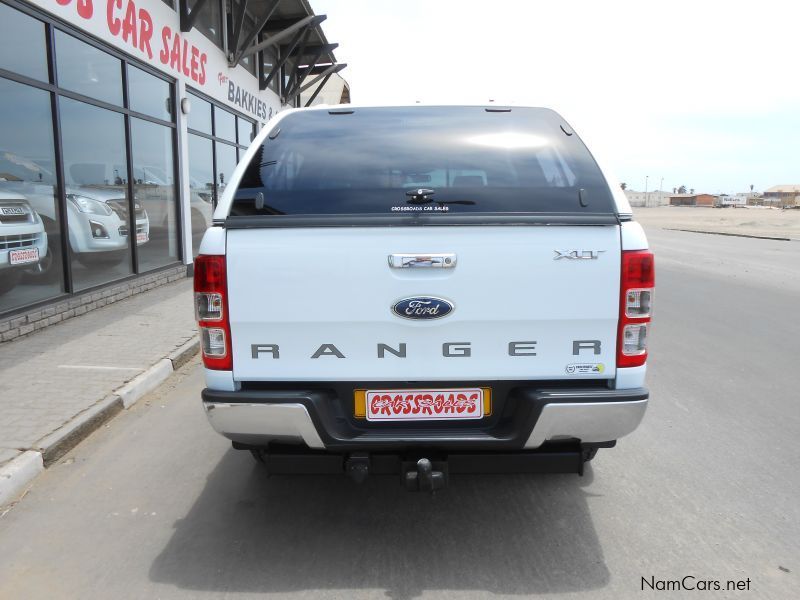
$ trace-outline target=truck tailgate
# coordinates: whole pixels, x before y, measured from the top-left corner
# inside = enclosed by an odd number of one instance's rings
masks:
[[[493,226],[360,228],[347,227],[236,229],[227,231],[228,280],[230,320],[235,381],[430,381],[524,379],[613,379],[619,305],[620,236],[618,225],[597,226]],[[391,312],[397,300],[415,296],[440,297],[452,303],[455,309],[442,319],[408,320]],[[387,257],[392,254],[456,254],[455,268],[391,268]],[[395,350],[379,352],[379,343]]]

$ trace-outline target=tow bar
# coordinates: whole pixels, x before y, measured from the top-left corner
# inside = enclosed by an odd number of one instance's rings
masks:
[[[362,483],[371,475],[399,475],[403,487],[407,490],[433,493],[446,487],[451,476],[465,474],[575,473],[582,475],[585,462],[591,460],[599,447],[612,447],[614,442],[587,444],[551,444],[533,451],[471,453],[467,452],[434,453],[433,459],[419,455],[384,452],[371,453],[363,451],[337,454],[311,450],[297,446],[283,446],[257,447],[234,443],[234,448],[250,450],[271,475],[285,474],[346,475],[357,483]]]
[[[427,458],[421,458],[415,462],[407,461],[401,461],[399,465],[404,487],[410,491],[433,492],[444,488],[447,482],[447,462],[438,462],[433,463]],[[375,469],[371,468],[370,454],[364,453],[353,453],[345,460],[345,474],[355,482],[359,484],[363,483],[372,472],[386,474],[385,465],[375,465]],[[393,470],[397,473],[397,465]]]

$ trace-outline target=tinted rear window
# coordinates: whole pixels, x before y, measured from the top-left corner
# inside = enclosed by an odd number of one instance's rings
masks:
[[[488,111],[482,107],[410,107],[406,108],[355,108],[346,113],[321,110],[293,113],[278,123],[250,163],[235,195],[231,216],[262,215],[383,215],[487,213],[513,214],[614,213],[614,205],[608,186],[587,148],[556,113],[547,109],[517,108],[507,112]],[[419,189],[425,189],[424,196],[411,196]]]

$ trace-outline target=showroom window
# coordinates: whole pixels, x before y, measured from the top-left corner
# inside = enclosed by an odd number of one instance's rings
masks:
[[[215,117],[215,136],[229,142],[236,143],[236,117],[231,113],[216,106],[214,113]]]
[[[0,77],[0,196],[0,313],[58,296],[65,291],[60,234],[60,216],[52,119],[52,96],[50,92]]]
[[[262,55],[262,60],[264,77],[267,77],[272,70],[275,64],[277,64],[277,57],[272,47],[264,49],[261,53]],[[279,77],[275,76],[269,81],[268,89],[270,89],[277,94],[279,93],[278,85],[279,83]]]
[[[255,76],[256,76],[256,57],[258,53],[254,55],[249,55],[241,58],[240,61],[241,66],[245,68],[248,72]]]
[[[129,242],[127,171],[125,153],[125,122],[122,114],[68,98],[62,98],[60,104],[68,222],[72,247],[72,272],[75,289],[79,290],[98,285],[112,279],[117,279],[132,273],[131,249]]]
[[[0,4],[0,315],[71,293],[83,291],[179,262],[181,255],[175,149],[176,139],[174,83],[115,52],[21,5]]]
[[[254,136],[254,124],[248,120],[241,118],[237,119],[238,137],[238,142],[239,146],[248,147]]]
[[[134,203],[137,216],[137,230],[136,234],[139,252],[138,261],[141,272],[150,270],[179,261],[177,206],[174,155],[172,151],[173,132],[169,127],[137,118],[131,118],[131,133]]]
[[[136,67],[128,65],[129,106],[131,110],[137,112],[166,121],[172,121],[172,85],[168,82],[152,75]]]
[[[217,176],[216,180],[217,190],[217,200],[221,197],[236,166],[237,162],[237,148],[231,144],[219,142],[215,142],[216,158],[216,168]]]
[[[4,4],[0,3],[0,52],[0,68],[16,72],[22,75],[43,81],[48,81],[48,71],[46,45],[45,24],[28,16]]]
[[[123,91],[120,60],[97,48],[57,29],[55,33],[58,81],[60,87],[106,102],[120,106],[123,104]]]
[[[192,234],[192,247],[193,255],[197,255],[201,239],[212,219],[214,200],[214,175],[213,142],[208,138],[190,134],[188,138],[190,197],[190,214]]]
[[[220,48],[223,48],[222,26],[223,22],[223,14],[220,0],[207,0],[200,6],[198,15],[194,26],[198,31],[202,33]],[[199,2],[196,0],[189,5],[190,13]]]
[[[197,132],[212,135],[212,104],[209,102],[192,94],[188,94],[190,101],[190,110],[187,123],[188,128]]]
[[[213,103],[193,93],[189,93],[191,108],[188,120],[189,139],[190,209],[193,255],[197,254],[200,241],[205,230],[211,223],[213,210],[222,194],[238,162],[242,158],[254,135],[254,122]]]

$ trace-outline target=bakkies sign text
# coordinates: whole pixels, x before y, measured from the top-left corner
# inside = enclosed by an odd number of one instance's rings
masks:
[[[273,111],[272,107],[267,106],[267,104],[257,98],[254,94],[243,89],[233,81],[222,73],[218,73],[218,79],[221,85],[227,84],[227,93],[228,101],[244,110],[249,112],[264,121],[271,119]]]

